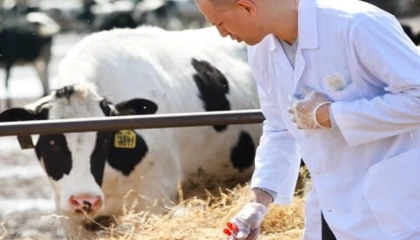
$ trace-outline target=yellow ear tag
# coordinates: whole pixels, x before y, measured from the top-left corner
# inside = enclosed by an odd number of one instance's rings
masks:
[[[114,147],[117,148],[126,148],[130,149],[135,148],[136,144],[136,133],[132,130],[120,130],[115,134],[114,141]]]

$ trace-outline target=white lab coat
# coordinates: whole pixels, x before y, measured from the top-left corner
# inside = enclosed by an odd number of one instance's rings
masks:
[[[263,125],[264,131],[257,152],[256,167],[250,187],[270,188],[278,193],[275,204],[287,204],[291,202],[299,166],[299,158],[303,158],[312,176],[313,190],[309,195],[306,210],[306,227],[303,240],[321,240],[320,210],[324,213],[325,218],[338,240],[420,240],[420,53],[404,32],[394,17],[369,4],[353,0],[299,0],[299,41],[294,70],[288,60],[280,44],[274,36],[270,35],[257,45],[248,47],[249,61],[254,76],[257,81],[262,110],[266,120]],[[308,86],[324,93],[335,101],[331,106],[333,116],[340,130],[321,129],[311,130],[298,130],[290,119],[288,111],[288,95],[303,85]],[[332,74],[340,74],[345,81],[345,88],[337,91],[330,90],[326,78]]]

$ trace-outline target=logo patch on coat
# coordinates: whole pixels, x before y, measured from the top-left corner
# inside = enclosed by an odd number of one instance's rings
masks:
[[[346,86],[346,84],[344,79],[342,75],[338,73],[334,73],[334,74],[329,75],[325,80],[330,91],[333,92],[339,91],[343,90]]]

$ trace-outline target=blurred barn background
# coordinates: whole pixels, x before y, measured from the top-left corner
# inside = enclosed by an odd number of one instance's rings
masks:
[[[0,0],[1,7],[0,12],[0,63],[4,70],[0,76],[0,98],[2,102],[0,107],[6,107],[8,93],[15,101],[19,98],[39,97],[49,88],[54,88],[54,78],[57,65],[70,48],[84,36],[89,33],[116,28],[133,28],[143,25],[153,25],[172,30],[176,30],[188,28],[200,28],[206,26],[206,22],[197,9],[193,0],[52,0]],[[48,16],[53,22],[47,22],[44,16]],[[51,27],[55,22],[58,28]],[[36,78],[42,79],[41,83]]]
[[[177,30],[191,28],[201,28],[208,25],[196,7],[194,0],[0,0],[0,64],[1,68],[0,77],[0,111],[7,107],[24,104],[41,96],[50,89],[56,88],[54,81],[58,65],[62,59],[72,47],[85,36],[90,33],[108,29],[125,27],[134,28],[141,25],[154,25],[171,30]],[[38,163],[34,157],[33,150],[21,151],[15,137],[0,137],[0,224],[3,220],[10,234],[4,239],[23,239],[28,236],[41,235],[55,239],[60,239],[63,235],[61,228],[53,219],[39,218],[53,212],[53,205],[50,187]],[[368,1],[396,15],[404,26],[408,35],[419,44],[420,40],[420,0],[370,0]]]

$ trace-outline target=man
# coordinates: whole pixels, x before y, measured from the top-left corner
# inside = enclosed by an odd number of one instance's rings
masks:
[[[249,62],[258,87],[262,110],[266,119],[263,126],[263,132],[255,161],[256,167],[251,183],[250,202],[230,222],[224,231],[232,239],[255,239],[269,203],[290,204],[298,173],[300,156],[304,159],[312,177],[313,187],[307,198],[304,240],[334,239],[345,240],[405,240],[420,239],[420,175],[420,53],[404,32],[394,16],[368,3],[355,0],[222,0],[196,0],[198,7],[209,22],[216,26],[222,36],[247,43]]]

